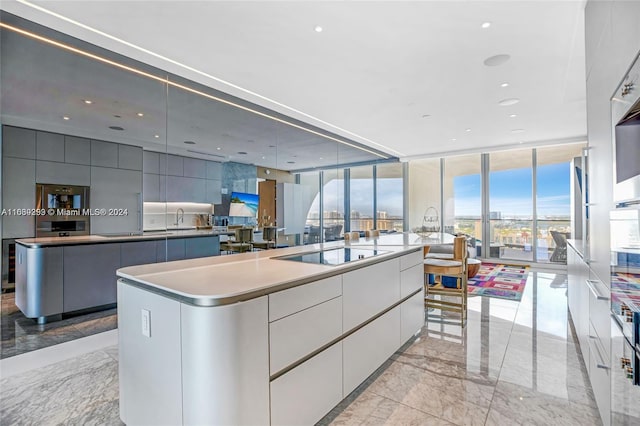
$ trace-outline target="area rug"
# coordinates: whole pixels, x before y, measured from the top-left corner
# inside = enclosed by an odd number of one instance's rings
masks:
[[[483,262],[476,276],[468,280],[468,292],[469,296],[479,296],[479,295],[517,301],[521,300],[527,280],[529,270],[529,266],[524,266],[488,263]]]

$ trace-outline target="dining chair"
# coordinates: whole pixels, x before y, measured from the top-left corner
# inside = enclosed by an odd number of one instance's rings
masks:
[[[467,315],[467,259],[468,255],[465,236],[454,237],[453,252],[452,259],[442,259],[430,257],[426,257],[423,262],[425,278],[425,307],[428,309],[436,309],[444,313],[444,311],[455,312],[460,314],[460,325],[465,326]],[[447,284],[442,277],[455,277],[454,284]],[[433,276],[433,282],[431,282],[430,276]]]
[[[277,226],[264,226],[262,232],[262,241],[253,241],[253,249],[270,249],[276,247],[277,231]]]
[[[380,231],[378,230],[372,229],[374,230],[366,230],[365,232],[365,236],[366,238],[379,237],[380,235]]]
[[[360,236],[359,232],[355,231],[351,232],[345,232],[344,235],[344,240],[347,241],[358,241]]]
[[[221,244],[221,249],[227,252],[237,252],[241,253],[253,250],[253,228],[235,228],[235,236],[234,240],[229,240]]]

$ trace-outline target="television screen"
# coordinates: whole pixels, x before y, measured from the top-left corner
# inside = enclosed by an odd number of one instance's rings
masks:
[[[236,192],[232,192],[230,200],[229,216],[234,217],[257,217],[259,198],[257,194],[242,193]]]

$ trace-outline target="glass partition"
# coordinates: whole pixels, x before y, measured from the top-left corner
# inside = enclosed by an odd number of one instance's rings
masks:
[[[374,228],[374,183],[373,174],[374,166],[363,166],[350,168],[349,173],[349,197],[350,209],[349,213],[350,225],[350,231],[366,231]]]

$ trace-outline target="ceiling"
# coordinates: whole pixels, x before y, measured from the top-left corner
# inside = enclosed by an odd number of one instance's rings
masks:
[[[482,1],[344,2],[306,1],[295,2],[145,1],[3,1],[2,8],[25,18],[263,106],[404,159],[525,146],[582,141],[586,139],[586,104],[584,58],[584,1]],[[486,58],[507,54],[510,59],[499,66],[484,65]],[[500,107],[499,100],[518,97],[520,103]],[[487,29],[480,26],[485,22],[492,23]]]

